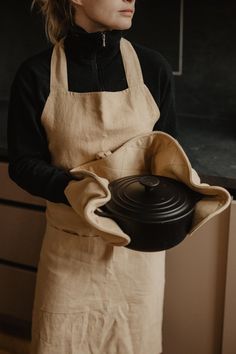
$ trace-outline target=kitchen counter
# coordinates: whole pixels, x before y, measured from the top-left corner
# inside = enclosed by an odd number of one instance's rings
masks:
[[[216,119],[208,119],[180,117],[179,120],[179,141],[188,156],[193,168],[197,171],[200,176],[202,181],[210,184],[224,187],[229,190],[232,196],[236,199],[236,125],[231,121],[223,121]]]
[[[178,126],[179,135],[178,139],[189,158],[192,165],[200,176],[202,181],[210,184],[224,187],[229,190],[232,196],[236,199],[236,124],[232,121],[223,121],[219,119],[208,119],[180,116]],[[7,151],[6,146],[0,146],[0,161],[7,161]]]

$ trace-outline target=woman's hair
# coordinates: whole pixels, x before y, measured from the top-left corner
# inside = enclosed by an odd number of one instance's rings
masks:
[[[39,8],[45,19],[45,31],[48,39],[54,44],[64,37],[65,37],[67,33],[69,28],[73,24],[74,9],[71,0],[32,0],[32,10],[35,5]]]

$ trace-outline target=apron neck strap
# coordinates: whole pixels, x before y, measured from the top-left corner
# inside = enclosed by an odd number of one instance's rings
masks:
[[[122,37],[121,39],[120,46],[121,53],[127,81],[128,87],[136,86],[140,84],[143,84],[143,77],[141,68],[139,60],[135,50],[134,49],[132,45],[129,41]]]
[[[56,44],[53,49],[51,61],[51,69],[50,88],[51,90],[60,88],[68,91],[67,65],[67,63],[65,54],[64,49],[63,40],[62,40]]]
[[[120,48],[128,87],[136,86],[143,83],[143,77],[141,68],[138,57],[133,47],[129,41],[121,37]],[[67,64],[66,57],[64,49],[63,40],[62,40],[54,46],[52,54],[51,63],[51,68],[50,89],[56,89],[60,88],[64,90],[68,91],[68,85]]]

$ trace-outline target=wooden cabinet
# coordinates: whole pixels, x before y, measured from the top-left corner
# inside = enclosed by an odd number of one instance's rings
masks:
[[[229,238],[228,246],[227,265],[227,271],[225,293],[224,317],[223,336],[222,354],[235,354],[236,350],[236,287],[236,201],[233,201],[231,207],[230,219]]]
[[[31,321],[33,301],[34,297],[35,283],[36,277],[34,272],[27,271],[20,268],[10,266],[2,265],[0,268],[0,280],[1,284],[0,299],[0,314],[6,321],[6,317],[8,317],[8,322],[12,321],[12,327],[14,327],[14,320],[19,324],[19,319],[23,323]]]
[[[0,326],[4,327],[1,322],[4,318],[4,324],[7,323],[14,327],[15,322],[19,327],[19,321],[30,323],[31,319],[37,268],[42,241],[45,228],[45,200],[32,196],[20,188],[13,182],[10,179],[8,175],[8,164],[0,161],[0,259],[0,282],[1,286],[0,297]]]
[[[163,332],[164,349],[163,354],[221,354],[222,336],[222,328],[224,313],[224,301],[228,240],[229,216],[229,207],[226,211],[211,220],[196,232],[194,236],[187,238],[180,244],[167,252],[166,263],[166,281]]]
[[[8,163],[0,161],[0,202],[5,200],[6,201],[25,203],[29,205],[32,205],[45,206],[45,200],[41,198],[33,196],[28,193],[19,187],[9,178],[8,171]]]
[[[1,227],[0,246],[0,259],[2,259],[18,263],[30,266],[37,267],[42,240],[42,236],[45,229],[45,217],[44,212],[27,209],[20,207],[5,205],[0,205],[0,223]]]
[[[0,169],[1,182],[0,187],[0,261],[6,261],[23,265],[31,266],[36,268],[38,263],[43,234],[45,229],[45,212],[44,214],[45,202],[43,199],[32,196],[17,186],[8,176],[8,164],[0,162]]]

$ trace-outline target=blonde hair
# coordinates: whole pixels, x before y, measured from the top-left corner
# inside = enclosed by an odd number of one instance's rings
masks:
[[[47,38],[54,44],[58,42],[61,39],[65,37],[69,29],[73,22],[74,10],[71,0],[33,0],[31,8],[32,10],[35,6],[35,5],[39,8],[45,19],[45,30]]]

